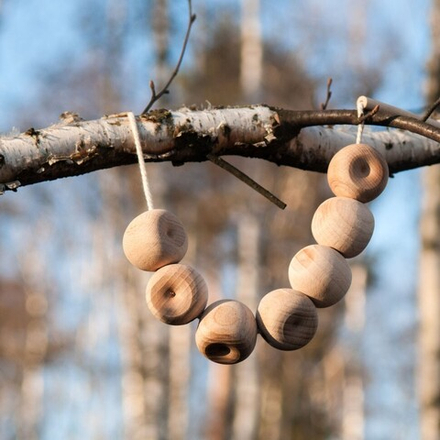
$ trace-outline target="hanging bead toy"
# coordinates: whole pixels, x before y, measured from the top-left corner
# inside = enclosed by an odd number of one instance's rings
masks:
[[[236,300],[220,300],[208,305],[208,288],[202,276],[193,268],[180,262],[186,254],[188,243],[184,227],[175,215],[163,209],[153,209],[136,121],[133,113],[127,113],[134,137],[148,210],[137,217],[128,225],[123,238],[123,250],[130,263],[141,270],[155,272],[151,277],[146,289],[146,302],[153,315],[164,323],[172,325],[182,325],[200,319],[194,337],[199,352],[212,361],[223,364],[234,364],[244,360],[252,353],[259,333],[270,346],[280,350],[297,350],[311,341],[318,327],[318,316],[317,309],[334,305],[342,299],[350,287],[352,276],[347,259],[357,256],[367,247],[375,228],[373,215],[365,204],[379,196],[386,187],[389,173],[387,162],[377,150],[361,142],[363,124],[359,125],[356,143],[343,148],[335,154],[329,164],[327,178],[331,190],[335,196],[323,202],[314,213],[311,226],[312,234],[317,243],[305,247],[295,254],[290,263],[288,273],[291,288],[280,288],[267,293],[260,301],[255,315],[247,306]],[[358,108],[359,116],[363,110]]]

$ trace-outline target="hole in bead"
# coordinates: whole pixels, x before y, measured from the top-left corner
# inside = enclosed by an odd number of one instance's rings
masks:
[[[185,231],[175,225],[169,225],[165,231],[165,233],[166,237],[172,241],[175,246],[182,246],[185,242]]]
[[[288,336],[289,337],[293,334],[294,334],[301,322],[301,317],[296,314],[291,313],[285,322],[283,329],[283,334]]]
[[[205,352],[207,357],[223,357],[228,356],[231,350],[227,345],[219,343],[212,343],[214,344],[209,344],[206,348]]]
[[[172,298],[176,296],[176,294],[173,290],[169,290],[166,292],[168,297]]]
[[[360,178],[365,178],[369,176],[371,170],[370,167],[369,163],[365,160],[366,159],[361,157],[354,160],[352,167],[352,173],[355,177]]]

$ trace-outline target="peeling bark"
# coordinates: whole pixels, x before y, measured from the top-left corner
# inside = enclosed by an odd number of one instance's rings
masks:
[[[244,156],[264,159],[275,163],[313,171],[326,172],[329,160],[340,148],[355,141],[355,129],[335,128],[334,125],[357,125],[359,121],[355,110],[291,111],[261,105],[238,108],[211,109],[196,111],[185,108],[176,111],[156,110],[137,118],[145,161],[170,161],[176,165],[207,160],[207,154]],[[107,116],[98,120],[84,121],[73,113],[63,113],[61,123],[39,130],[32,128],[17,136],[0,137],[0,190],[14,190],[22,186],[137,162],[133,138],[125,113]],[[392,173],[433,164],[440,163],[440,129],[410,116],[401,116],[385,111],[380,111],[368,119],[368,124],[399,128],[406,131],[379,131],[364,133],[364,142],[370,143],[385,155]]]

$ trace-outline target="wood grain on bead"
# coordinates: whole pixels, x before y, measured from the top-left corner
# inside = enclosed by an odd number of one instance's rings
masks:
[[[364,203],[371,201],[381,194],[385,188],[389,177],[389,171],[387,163],[383,156],[375,149],[365,144],[352,144],[342,149],[336,153],[330,162],[327,173],[327,177],[330,188],[335,195],[352,198]]]
[[[127,227],[123,237],[123,249],[126,256],[130,263],[141,270],[150,271],[154,271],[166,265],[179,262],[185,256],[188,246],[187,235],[180,221],[174,214],[162,209],[155,209],[143,213],[135,218]]]
[[[311,298],[316,307],[328,307],[336,303],[342,299],[350,286],[352,277],[350,267],[340,253],[329,247],[320,245],[310,245],[300,250],[293,258],[289,266],[289,280],[292,288],[305,294]]]
[[[201,315],[206,306],[208,298],[208,289],[206,283],[203,278],[196,270],[189,266],[181,264],[172,264],[163,267],[153,274],[149,281],[146,291],[146,299],[148,307],[155,317],[168,324],[173,325],[180,325],[187,324]]]
[[[256,318],[259,331],[263,338],[272,346],[281,350],[296,350],[306,345],[312,339],[316,332],[318,324],[318,317],[317,310],[311,299],[304,294],[300,292],[290,289],[281,288],[270,292],[263,297],[259,303]]]
[[[374,218],[371,212],[366,205],[356,200],[344,197],[333,197],[323,202],[318,208],[313,216],[311,228],[314,237],[318,244],[331,247],[339,252],[346,258],[352,258],[360,254],[367,246],[372,236],[374,228]]]
[[[211,304],[202,314],[195,336],[196,344],[200,352],[206,357],[212,361],[222,364],[234,364],[242,361],[250,355],[255,347],[257,335],[257,327],[255,318],[251,310],[245,305],[237,301],[231,300],[221,300]]]

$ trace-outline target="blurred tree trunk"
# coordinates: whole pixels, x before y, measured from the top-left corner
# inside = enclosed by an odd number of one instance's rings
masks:
[[[188,370],[185,359],[190,356],[184,330],[179,335],[174,329],[164,325],[152,317],[145,303],[145,291],[148,275],[130,266],[123,289],[126,308],[124,340],[123,346],[127,356],[124,371],[125,408],[128,415],[126,430],[126,439],[139,439],[164,440],[170,438],[178,440],[185,438],[186,430],[186,408],[182,401],[186,401],[185,389],[188,384]],[[145,26],[152,29],[155,48],[155,81],[159,88],[167,78],[169,42],[169,19],[168,2],[164,0],[154,0]],[[132,202],[135,207],[134,211],[137,215],[145,209],[145,201],[141,192],[141,179],[137,167],[133,167],[132,173],[120,173],[117,178],[130,180]],[[154,200],[157,207],[166,207],[167,192],[162,169],[157,169],[154,165],[149,167],[150,180],[155,182]],[[126,194],[120,193],[121,203]]]
[[[237,241],[238,251],[238,261],[237,268],[238,276],[236,290],[236,298],[247,306],[253,311],[257,310],[260,285],[260,274],[262,270],[260,254],[260,245],[262,232],[260,222],[260,217],[253,211],[239,214],[238,223],[238,237]],[[259,360],[255,354],[234,369],[234,414],[232,424],[232,440],[252,440],[256,438],[260,400]]]
[[[169,9],[168,0],[153,0],[153,4],[151,18],[151,25],[153,32],[155,51],[155,82],[157,82],[156,86],[159,90],[165,83],[169,74],[168,70],[169,68],[168,60],[169,50],[169,33],[170,29],[169,16]],[[164,95],[165,101],[161,101],[166,103],[166,95]]]
[[[261,265],[260,246],[262,233],[261,218],[256,211],[247,206],[244,212],[241,208],[234,216],[237,223],[237,250],[238,254],[237,269],[236,299],[247,305],[253,312],[257,309],[259,298]],[[241,30],[240,83],[244,99],[249,102],[257,102],[262,96],[263,46],[261,31],[260,0],[242,0]],[[232,424],[231,438],[235,440],[253,440],[257,434],[260,397],[258,358],[255,354],[234,369],[233,394],[234,410]],[[260,163],[258,167],[254,166],[253,172],[260,169]]]
[[[420,388],[421,430],[423,440],[440,440],[440,303],[440,172],[440,167],[433,167],[424,170],[423,179],[425,191],[422,208],[421,229],[421,245],[419,291],[420,320],[419,339],[419,349],[420,355],[418,376]]]
[[[361,260],[351,264],[353,281],[349,291],[346,295],[344,325],[346,332],[343,362],[343,376],[340,386],[339,395],[342,397],[340,402],[336,402],[334,408],[340,406],[342,410],[341,417],[341,440],[363,440],[365,428],[364,389],[364,384],[365,380],[360,351],[362,339],[361,337],[364,330],[365,320],[365,310],[368,270],[368,266]]]
[[[43,410],[44,380],[43,375],[44,361],[48,351],[48,320],[47,311],[49,302],[46,295],[50,292],[49,285],[45,285],[45,269],[34,246],[30,248],[22,260],[22,273],[25,286],[25,308],[28,318],[25,330],[24,352],[21,376],[22,376],[19,418],[17,422],[17,440],[37,440],[40,436],[40,431],[44,415]],[[41,223],[39,229],[36,225],[36,237],[41,233]]]
[[[421,431],[423,440],[440,440],[440,294],[440,170],[438,166],[428,167],[423,171],[424,193],[421,218],[421,243],[419,292],[420,322],[419,347],[420,353],[419,368]],[[433,0],[431,16],[432,49],[431,58],[428,65],[428,86],[427,99],[428,103],[434,102],[440,95],[440,0]]]
[[[159,330],[163,335],[163,343],[168,345],[167,351],[167,370],[165,370],[165,381],[162,386],[167,392],[166,398],[167,414],[167,438],[183,440],[187,437],[189,422],[189,384],[191,368],[191,326],[169,327],[166,332],[162,323]],[[156,87],[159,89],[164,86],[171,74],[172,68],[169,63],[171,47],[170,32],[171,28],[170,17],[170,4],[168,0],[154,0],[153,11],[151,16],[156,55],[155,66],[156,71],[155,78]],[[180,200],[174,200],[172,205],[170,194],[172,190],[170,185],[167,181],[167,170],[155,164],[154,173],[150,181],[154,181],[155,194],[158,201],[156,206],[162,208],[166,207],[170,209],[182,218],[179,211],[186,211]],[[188,238],[192,242],[186,255],[185,259],[188,263],[195,259],[194,250],[194,243],[198,238],[187,229]],[[166,94],[161,101],[161,105],[167,105],[171,100]]]
[[[260,0],[242,0],[241,38],[240,82],[244,98],[246,102],[253,103],[259,102],[262,95],[263,54],[263,45],[261,31],[260,4]]]

